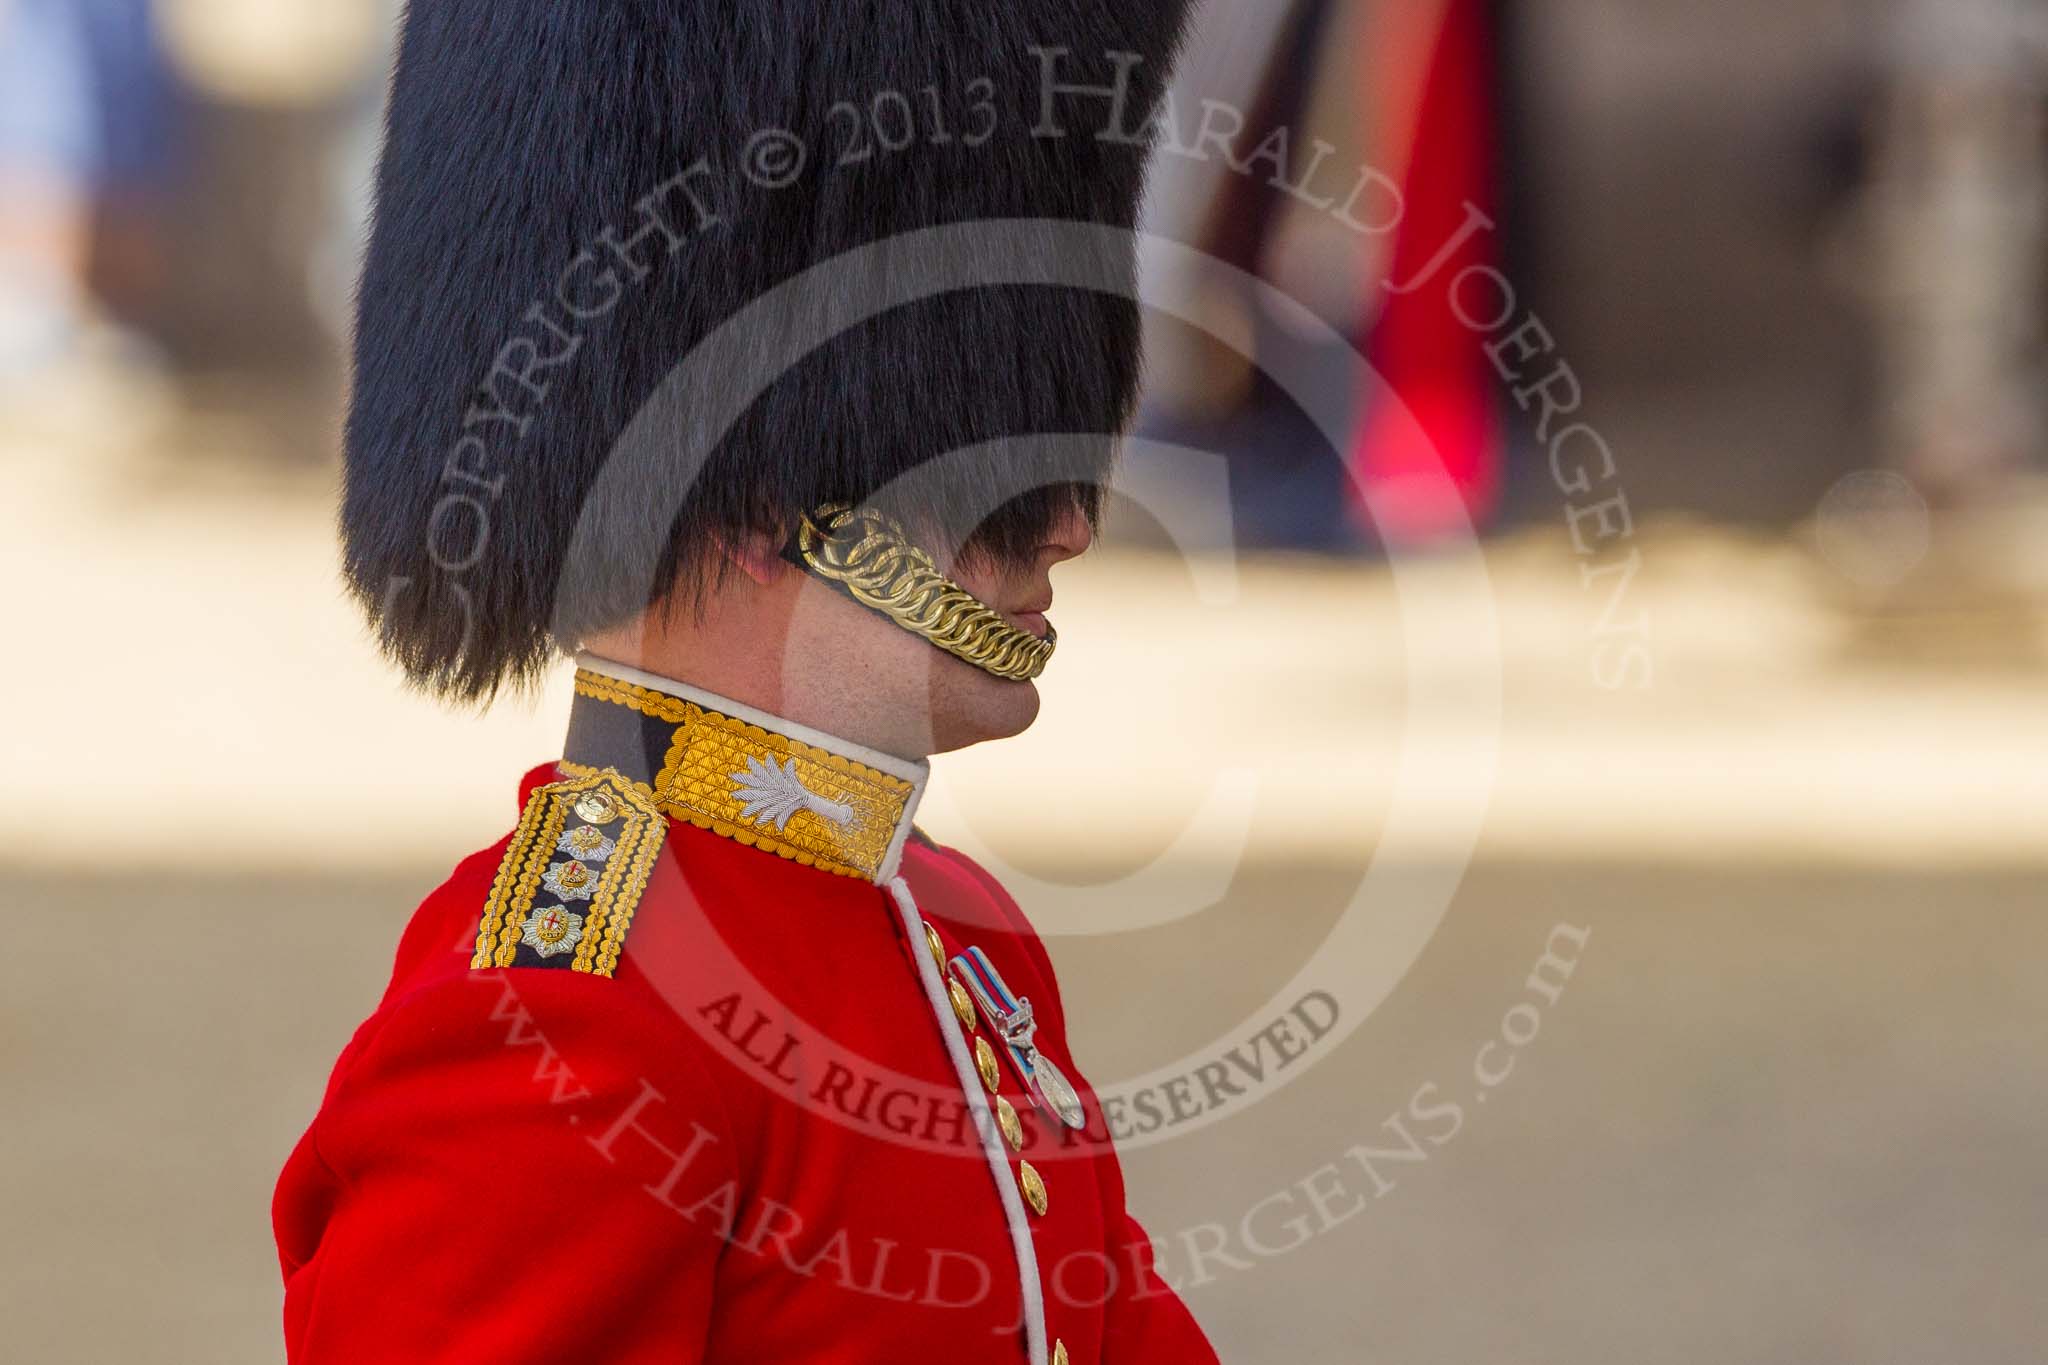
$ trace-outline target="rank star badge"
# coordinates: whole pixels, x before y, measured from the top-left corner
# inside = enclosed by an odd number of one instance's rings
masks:
[[[594,826],[581,825],[564,833],[557,844],[557,851],[569,854],[580,860],[598,862],[607,859],[615,849],[615,843]]]
[[[563,900],[589,901],[599,875],[582,861],[573,859],[550,866],[541,879],[547,890]]]
[[[559,906],[537,908],[527,919],[521,941],[544,959],[575,948],[583,936],[584,917]]]

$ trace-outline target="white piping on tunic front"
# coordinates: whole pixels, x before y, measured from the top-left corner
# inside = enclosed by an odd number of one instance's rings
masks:
[[[1018,1264],[1030,1365],[1047,1365],[1044,1299],[1036,1253],[1023,1201],[982,1083],[956,1019],[935,961],[926,949],[922,915],[905,880],[898,875],[886,884],[897,904],[925,993],[939,1025],[998,1189]]]

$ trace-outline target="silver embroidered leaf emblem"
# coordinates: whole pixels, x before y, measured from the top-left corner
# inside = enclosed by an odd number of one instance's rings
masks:
[[[729,774],[736,785],[735,798],[742,803],[742,813],[748,818],[764,824],[772,823],[777,832],[782,832],[791,818],[800,811],[806,810],[841,827],[853,822],[854,810],[850,805],[829,800],[810,790],[798,776],[795,757],[785,760],[786,766],[778,766],[774,759],[748,756],[746,771]]]

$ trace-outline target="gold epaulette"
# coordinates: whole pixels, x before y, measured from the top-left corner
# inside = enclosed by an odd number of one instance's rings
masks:
[[[628,929],[666,835],[666,820],[649,789],[610,768],[533,790],[500,865],[480,922],[471,969],[542,966],[613,977]]]

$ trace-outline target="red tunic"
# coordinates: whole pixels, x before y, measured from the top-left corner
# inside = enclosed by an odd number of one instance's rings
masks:
[[[825,872],[670,814],[611,976],[520,950],[501,968],[479,943],[479,917],[501,889],[508,839],[464,861],[414,914],[381,1004],[343,1051],[319,1111],[283,1171],[273,1211],[284,1276],[287,1356],[301,1365],[397,1360],[524,1362],[1016,1361],[1203,1362],[1215,1357],[1189,1313],[1153,1270],[1151,1244],[1132,1218],[1099,1106],[1074,1063],[1051,965],[1038,938],[994,879],[961,855],[912,840],[891,884]],[[950,1002],[919,918],[935,929],[947,958],[974,944],[1037,1015],[1036,1045],[1078,1089],[1087,1127],[1076,1131],[1034,1104],[983,1011]],[[529,949],[601,918],[557,862],[547,877],[565,898],[524,921]],[[967,1103],[977,1039],[1000,1061],[988,1099]],[[561,780],[552,765],[529,774],[520,797],[530,815],[535,788]],[[999,1098],[1018,1116],[1011,1137],[990,1115]]]

